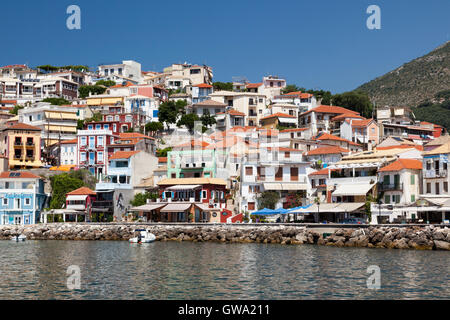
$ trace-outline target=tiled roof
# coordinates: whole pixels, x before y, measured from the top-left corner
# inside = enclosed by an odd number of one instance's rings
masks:
[[[351,152],[347,149],[342,148],[338,146],[326,146],[322,147],[319,147],[310,151],[306,152],[308,156],[312,155],[331,154],[338,154],[347,153]]]
[[[345,113],[336,116],[331,119],[331,121],[335,121],[344,120],[347,118],[351,118],[355,119],[355,118],[359,119],[363,119],[365,118],[357,114],[351,113]]]
[[[136,154],[140,152],[141,151],[116,151],[110,158],[109,156],[109,160],[120,159],[127,159]]]
[[[322,113],[341,114],[355,114],[359,115],[359,113],[342,107],[337,106],[333,106],[321,105],[306,112],[301,114],[300,116],[307,114],[311,112]]]
[[[360,145],[356,143],[346,139],[336,136],[330,134],[325,132],[323,132],[315,136],[313,139],[322,140],[332,140],[346,142],[350,144],[359,146]]]
[[[398,159],[392,163],[380,169],[379,172],[398,171],[405,169],[421,170],[422,168],[422,162],[418,160],[414,159]]]
[[[119,135],[120,139],[135,138],[141,138],[155,140],[155,138],[148,136],[138,132],[122,132],[124,133],[119,133]]]
[[[81,187],[66,194],[66,196],[69,195],[96,195],[96,192],[92,190],[87,187]]]
[[[41,128],[23,123],[16,123],[18,124],[13,124],[15,125],[5,127],[3,130],[24,130],[37,131],[41,131]]]
[[[126,87],[135,86],[132,82],[128,81],[127,81],[125,85],[119,84],[115,85],[109,88],[121,88]]]
[[[221,112],[217,113],[217,115],[224,114],[228,114],[236,116],[245,116],[245,113],[243,113],[233,109],[230,109],[225,112]]]
[[[214,86],[205,83],[201,83],[203,84],[193,85],[193,87],[206,88],[211,88]]]
[[[204,100],[204,101],[193,104],[196,106],[219,106],[223,107],[227,106],[226,104],[210,99],[206,100]]]
[[[283,133],[292,132],[296,132],[305,131],[309,129],[310,128],[295,128],[291,129],[285,129],[279,132]]]
[[[190,140],[191,141],[178,145],[174,146],[174,148],[192,147],[206,147],[210,144],[204,141]]]
[[[0,173],[0,178],[31,178],[35,179],[42,178],[30,172],[24,171],[6,171]]]
[[[283,113],[277,112],[279,113],[277,113],[270,115],[264,117],[259,120],[263,120],[276,117],[281,118],[296,118],[296,116],[291,115]]]
[[[260,87],[263,83],[250,83],[246,85],[247,90],[248,89],[251,89]]]
[[[310,174],[309,175],[309,176],[322,175],[328,175],[330,169],[326,168],[319,170]]]
[[[366,127],[374,120],[372,119],[364,119],[360,120],[353,120],[351,121],[352,125],[352,127]],[[350,123],[350,120],[345,120],[349,123]]]

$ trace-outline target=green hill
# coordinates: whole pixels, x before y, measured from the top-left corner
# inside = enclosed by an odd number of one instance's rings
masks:
[[[430,101],[435,102],[435,95],[439,92],[450,89],[450,40],[444,44],[427,54],[419,58],[413,60],[386,74],[362,85],[357,89],[366,92],[375,103],[380,106],[388,105],[393,106],[407,106],[414,107],[426,101]]]

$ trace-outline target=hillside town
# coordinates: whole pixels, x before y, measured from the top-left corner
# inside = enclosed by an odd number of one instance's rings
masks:
[[[409,106],[376,106],[370,118],[343,106],[322,104],[322,98],[312,93],[288,90],[287,80],[274,75],[267,75],[250,83],[245,77],[230,79],[233,84],[225,89],[214,84],[212,67],[187,63],[173,64],[160,72],[142,70],[139,62],[126,60],[119,63],[102,64],[94,71],[77,66],[32,68],[26,65],[7,65],[0,68],[0,224],[29,224],[53,222],[109,222],[118,221],[216,223],[276,222],[335,223],[419,223],[442,224],[450,221],[450,201],[448,165],[450,138],[444,127],[417,119]]]

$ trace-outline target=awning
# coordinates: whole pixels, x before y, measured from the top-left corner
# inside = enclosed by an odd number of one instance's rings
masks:
[[[263,183],[264,189],[267,190],[282,190],[282,184],[280,183]]]
[[[367,192],[375,185],[373,184],[342,184],[337,186],[336,190],[331,194],[334,196],[343,196],[360,195],[362,196],[367,194]]]
[[[210,207],[204,204],[195,204],[195,206],[197,206],[200,210],[205,211],[210,211],[217,210],[219,209],[213,208],[208,208]]]
[[[318,212],[327,213],[335,213],[352,212],[359,209],[365,205],[365,203],[357,202],[359,203],[322,203],[318,205],[317,204],[313,204],[309,207],[305,209],[300,209],[291,211],[288,213],[314,213]]]
[[[180,204],[173,203],[169,204],[160,210],[162,211],[160,212],[182,212],[190,208],[192,204],[186,204],[178,203]]]
[[[307,186],[306,184],[294,183],[282,183],[282,190],[307,190]]]
[[[167,204],[165,203],[163,204],[146,204],[141,206],[135,207],[133,207],[129,210],[132,211],[150,211],[158,209],[163,207]]]
[[[75,200],[81,201],[85,201],[87,197],[87,195],[68,195],[66,198],[66,200],[70,201]]]
[[[167,190],[192,190],[201,187],[201,185],[176,185],[174,186],[172,186],[165,189]]]

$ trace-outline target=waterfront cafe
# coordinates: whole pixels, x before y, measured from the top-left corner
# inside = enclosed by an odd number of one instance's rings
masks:
[[[365,218],[365,203],[361,202],[349,202],[347,203],[315,203],[307,207],[302,207],[293,210],[289,210],[289,214],[300,214],[304,216],[303,221],[319,222],[323,221],[339,223],[351,216]]]
[[[138,213],[138,217],[147,222],[213,222],[215,215],[215,217],[219,216],[214,208],[210,208],[206,205],[202,203],[184,202],[167,202],[163,203],[159,202],[150,203],[140,206],[131,208],[130,211]]]
[[[408,214],[408,222],[436,224],[442,224],[440,223],[449,224],[450,222],[450,197],[441,195],[429,195],[425,196],[422,196],[407,208]]]

